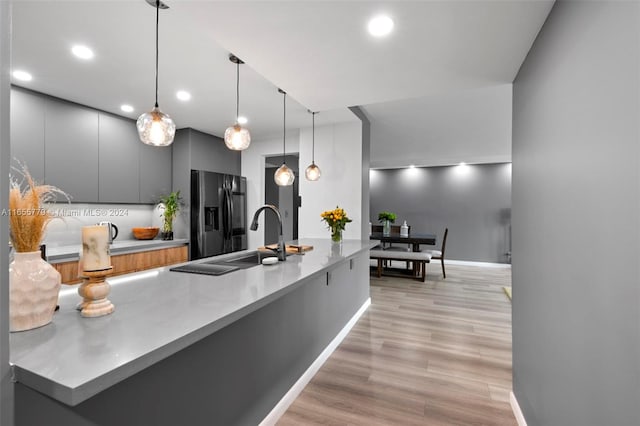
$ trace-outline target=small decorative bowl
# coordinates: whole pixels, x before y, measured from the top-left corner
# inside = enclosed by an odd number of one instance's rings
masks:
[[[142,240],[147,240],[154,239],[157,235],[159,231],[159,227],[133,227],[132,232],[135,239]]]

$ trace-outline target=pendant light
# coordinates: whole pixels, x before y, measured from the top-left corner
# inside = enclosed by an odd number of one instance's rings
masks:
[[[239,113],[239,68],[240,64],[244,64],[244,62],[232,54],[228,57],[230,61],[236,64],[236,121],[234,125],[227,128],[224,135],[224,140],[226,145],[229,149],[238,151],[246,149],[249,147],[251,139],[250,133],[248,129],[241,126],[238,121]]]
[[[286,93],[282,89],[278,89],[279,92],[283,94],[283,164],[276,171],[274,176],[275,183],[279,186],[288,186],[292,185],[295,179],[294,173],[286,164],[285,156],[286,150]]]
[[[315,147],[315,116],[316,112],[309,111],[312,115],[312,163],[306,168],[305,173],[306,179],[310,181],[316,181],[320,178],[321,174],[320,168],[316,165],[314,161]]]
[[[147,0],[148,3],[156,8],[156,51],[155,74],[155,106],[151,111],[143,114],[137,120],[137,128],[141,141],[147,145],[158,146],[169,146],[173,142],[176,126],[170,116],[164,113],[159,109],[158,100],[158,60],[159,54],[158,39],[159,17],[159,9],[166,9],[169,7],[158,0]]]

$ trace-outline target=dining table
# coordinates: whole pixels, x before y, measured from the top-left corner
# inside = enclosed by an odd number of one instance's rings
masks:
[[[370,240],[379,240],[383,243],[403,243],[411,245],[414,252],[420,251],[420,245],[436,245],[436,235],[428,233],[419,233],[411,232],[406,236],[402,236],[398,233],[390,233],[389,235],[385,235],[381,232],[372,232],[370,236]]]

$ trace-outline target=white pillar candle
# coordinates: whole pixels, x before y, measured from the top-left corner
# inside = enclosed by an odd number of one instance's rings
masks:
[[[84,271],[94,271],[107,269],[111,266],[111,262],[109,248],[109,228],[101,225],[93,226],[82,226],[82,237],[83,249],[82,258]]]

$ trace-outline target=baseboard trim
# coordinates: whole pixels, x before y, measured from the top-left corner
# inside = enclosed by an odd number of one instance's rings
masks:
[[[445,265],[449,264],[453,265],[474,266],[488,267],[497,268],[507,268],[507,269],[511,268],[511,264],[499,263],[483,262],[473,261],[453,260],[445,259]],[[436,263],[439,261],[434,261],[431,263]]]
[[[510,393],[510,404],[515,417],[518,424],[518,426],[527,426],[527,424],[523,414],[521,410],[517,400],[512,390]]]
[[[448,265],[474,266],[492,268],[504,268],[511,269],[511,264],[485,262],[454,260],[445,259],[445,266]],[[440,260],[432,260],[431,264],[435,267],[439,267]],[[389,261],[392,262],[396,262],[404,264],[404,261]],[[374,265],[375,259],[371,259],[371,265]]]
[[[371,304],[371,300],[369,297],[365,302],[343,328],[314,361],[271,411],[262,421],[258,426],[271,426],[275,425],[281,416],[285,413],[288,408],[295,400],[309,382],[347,335],[351,329]]]

